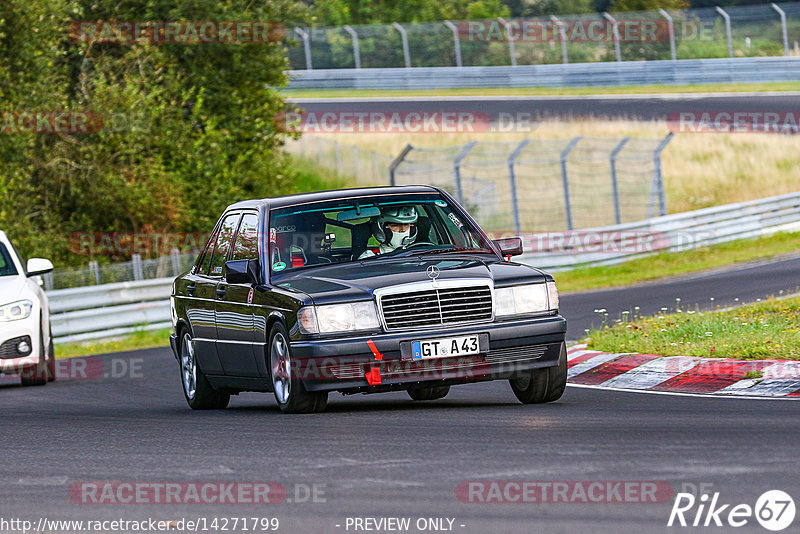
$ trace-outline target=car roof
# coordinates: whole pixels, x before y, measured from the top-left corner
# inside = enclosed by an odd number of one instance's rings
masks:
[[[229,206],[228,209],[257,208],[267,205],[271,208],[276,208],[313,202],[368,196],[422,193],[434,193],[438,191],[435,187],[424,185],[413,185],[411,186],[382,186],[320,191],[316,192],[302,193],[269,198],[248,200],[237,202]]]

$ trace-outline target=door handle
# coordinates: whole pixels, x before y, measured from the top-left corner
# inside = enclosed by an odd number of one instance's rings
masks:
[[[218,286],[216,289],[216,293],[218,298],[220,298],[224,297],[227,291],[225,287],[223,286]]]
[[[186,286],[186,289],[189,296],[193,296],[194,293],[196,289],[196,284],[193,283]]]

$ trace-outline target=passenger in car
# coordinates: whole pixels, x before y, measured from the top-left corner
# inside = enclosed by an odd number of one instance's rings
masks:
[[[402,246],[406,246],[414,242],[418,233],[416,224],[418,220],[418,213],[414,206],[408,205],[404,206],[394,206],[381,208],[381,215],[372,219],[372,233],[380,244],[376,251],[367,249],[358,259],[368,258],[380,254],[391,252]]]

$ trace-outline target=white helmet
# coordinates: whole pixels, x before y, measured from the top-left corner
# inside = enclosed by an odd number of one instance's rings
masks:
[[[381,208],[381,214],[373,224],[373,232],[377,240],[383,244],[388,244],[396,248],[400,246],[412,243],[416,237],[417,231],[415,224],[418,219],[418,214],[416,208],[411,205],[401,205]],[[393,232],[387,227],[387,223],[407,224],[411,225],[407,231],[402,233]]]

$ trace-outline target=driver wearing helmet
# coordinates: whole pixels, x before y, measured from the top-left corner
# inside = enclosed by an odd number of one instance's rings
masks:
[[[381,215],[372,220],[372,232],[380,244],[377,254],[384,254],[393,251],[399,247],[413,243],[417,236],[416,223],[418,219],[417,209],[413,206],[393,206],[381,208]],[[359,260],[377,255],[371,250],[367,250],[359,256]]]

